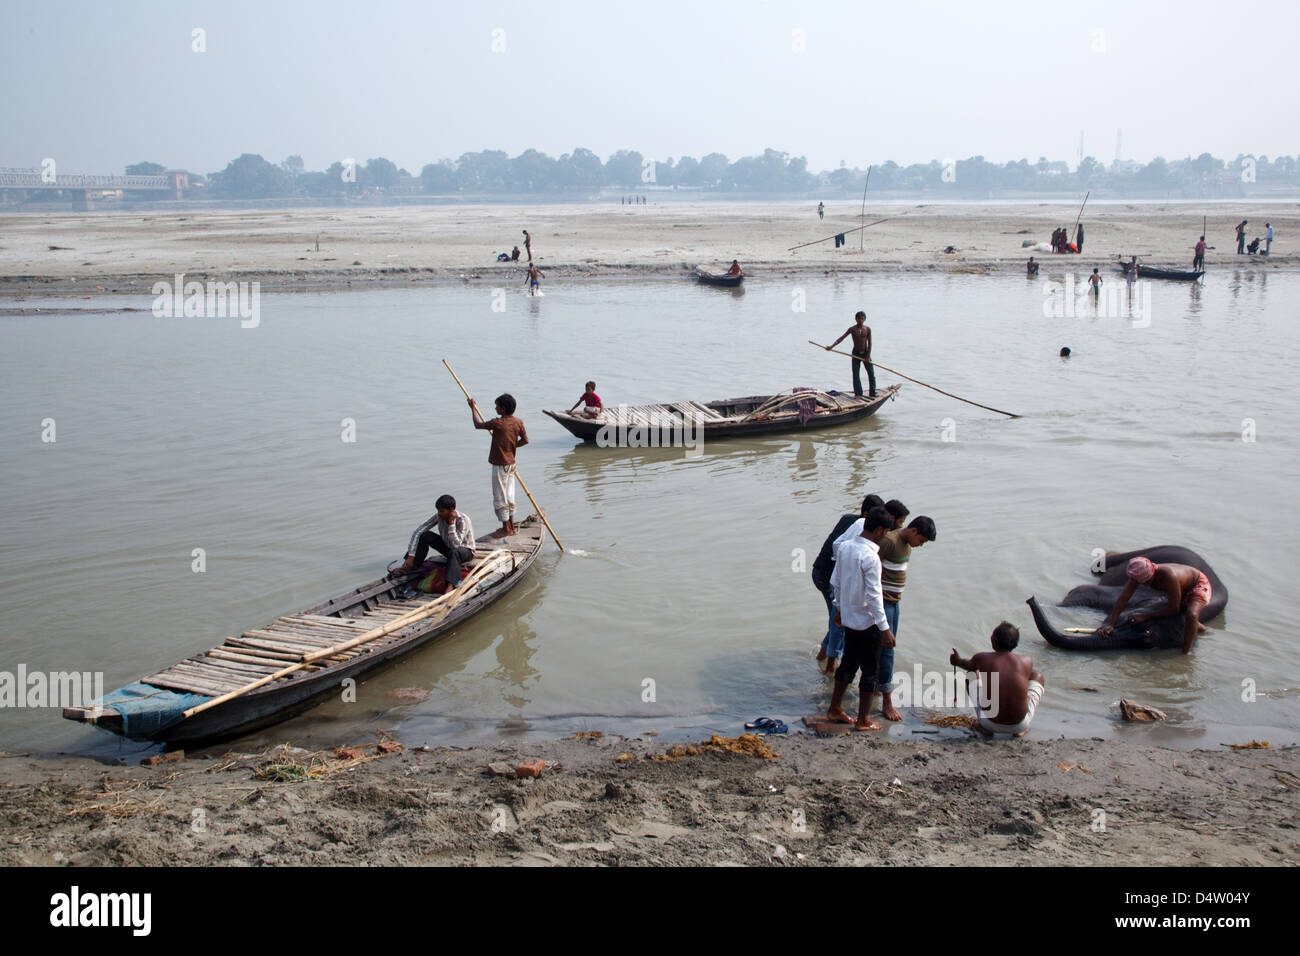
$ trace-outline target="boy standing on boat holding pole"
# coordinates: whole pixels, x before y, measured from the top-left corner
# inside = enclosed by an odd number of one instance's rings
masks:
[[[860,377],[860,365],[865,363],[869,381],[870,397],[876,397],[876,386],[874,368],[870,361],[872,340],[870,327],[866,325],[866,315],[864,311],[858,311],[855,316],[855,325],[850,328],[826,348],[829,352],[847,337],[852,336],[853,345],[852,376],[855,396],[861,397],[863,393]]]
[[[502,527],[491,534],[492,538],[501,538],[517,533],[513,518],[515,510],[515,454],[518,448],[529,443],[522,421],[513,415],[518,405],[512,395],[505,393],[496,399],[495,406],[498,417],[481,422],[474,398],[468,398],[475,428],[487,430],[492,434],[489,461],[492,466],[493,505]]]

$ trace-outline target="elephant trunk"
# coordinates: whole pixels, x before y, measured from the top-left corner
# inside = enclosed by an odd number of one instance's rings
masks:
[[[1038,604],[1035,598],[1031,597],[1027,602],[1031,611],[1034,621],[1040,633],[1051,645],[1070,650],[1104,650],[1116,647],[1113,637],[1109,638],[1101,637],[1095,634],[1066,634],[1053,627]]]

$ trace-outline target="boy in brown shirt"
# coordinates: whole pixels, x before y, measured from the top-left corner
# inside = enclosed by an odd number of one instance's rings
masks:
[[[522,421],[513,415],[517,405],[516,400],[508,393],[498,397],[494,403],[498,417],[491,420],[480,422],[474,398],[469,398],[475,428],[488,430],[491,434],[489,461],[492,466],[493,505],[502,527],[490,535],[494,538],[502,538],[517,532],[513,518],[515,507],[515,451],[529,442]]]

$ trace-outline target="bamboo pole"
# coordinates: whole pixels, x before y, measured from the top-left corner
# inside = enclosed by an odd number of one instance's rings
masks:
[[[547,520],[545,514],[532,495],[516,467],[515,475],[540,518],[561,552],[565,552],[565,549]],[[472,399],[467,390],[447,361],[443,358],[442,362],[448,370],[468,400]],[[473,407],[476,420],[483,421],[483,416],[474,405]]]
[[[837,233],[827,237],[791,247],[786,251],[794,251],[801,248],[822,242],[829,241],[842,233]],[[883,218],[853,229],[842,231],[845,235],[853,233],[890,220],[889,218]]]
[[[961,397],[919,380],[910,377],[900,372],[878,363],[873,360],[871,364],[876,367],[882,369],[907,380],[923,386],[951,398],[1013,418],[1019,418],[1023,416],[1001,410]],[[864,361],[861,357],[808,340],[812,344],[827,351]]]
[[[860,221],[863,225],[863,228],[859,230],[860,242],[860,252],[863,251],[864,234],[865,224],[865,204],[869,182],[871,167],[869,164],[867,172],[866,179],[864,183],[864,191],[860,216]]]
[[[187,718],[235,698],[304,668],[322,658],[326,658],[387,635],[440,612],[445,615],[461,601],[471,588],[497,569],[502,560],[509,558],[513,569],[515,561],[510,551],[494,552],[462,581],[457,588],[379,627],[344,642],[302,654],[299,661],[237,689],[213,698],[182,713]]]

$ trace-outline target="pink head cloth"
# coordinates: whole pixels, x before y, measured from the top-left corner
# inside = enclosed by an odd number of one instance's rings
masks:
[[[1156,565],[1145,557],[1134,557],[1127,564],[1127,576],[1142,584],[1150,581],[1156,571]]]

